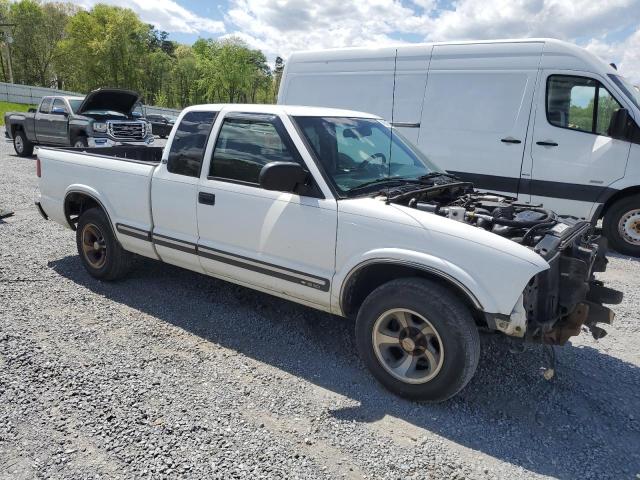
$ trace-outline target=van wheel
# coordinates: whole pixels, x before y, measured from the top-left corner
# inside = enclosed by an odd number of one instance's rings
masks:
[[[84,148],[88,147],[88,142],[87,137],[83,136],[79,136],[74,140],[73,145],[74,148]]]
[[[377,380],[390,391],[402,397],[420,401],[439,402],[449,399],[465,387],[474,374],[479,360],[480,350],[479,333],[469,309],[447,289],[429,280],[418,278],[405,278],[391,281],[377,288],[365,300],[358,313],[356,321],[356,341],[361,358]]]
[[[603,222],[603,231],[611,246],[618,252],[626,255],[635,256],[640,256],[640,195],[636,195],[623,198],[617,201],[608,209]]]
[[[115,237],[108,219],[101,209],[91,208],[82,213],[77,224],[76,235],[76,240],[78,252],[84,267],[91,276],[103,280],[116,280],[124,277],[130,269],[132,262],[132,254],[122,248]]]
[[[22,130],[17,130],[14,134],[13,143],[16,154],[21,157],[28,157],[33,154],[34,146],[27,138],[25,132]]]

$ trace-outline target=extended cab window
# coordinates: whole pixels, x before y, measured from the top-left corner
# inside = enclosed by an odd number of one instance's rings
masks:
[[[246,183],[258,184],[260,171],[265,164],[275,161],[294,162],[302,163],[298,156],[297,152],[285,132],[284,128],[279,119],[232,118],[225,119],[218,137],[213,155],[209,176],[224,179]]]
[[[42,100],[39,111],[41,113],[50,113],[52,103],[52,99],[51,97],[47,97]]]
[[[590,78],[574,76],[553,75],[548,78],[546,99],[547,109],[547,119],[554,126],[602,135],[608,135],[609,126],[613,113],[622,106],[619,104],[600,82]]]
[[[167,165],[167,170],[172,173],[199,178],[201,165],[209,134],[217,113],[210,111],[193,111],[185,114],[178,127],[171,145]]]

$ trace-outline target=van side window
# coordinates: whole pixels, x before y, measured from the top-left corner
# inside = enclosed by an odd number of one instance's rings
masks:
[[[608,135],[609,124],[614,111],[620,108],[620,104],[616,101],[601,83],[591,78],[575,76],[551,75],[547,81],[546,103],[547,107],[547,118],[550,124],[558,127],[571,129],[601,135]]]
[[[208,111],[193,111],[185,114],[180,123],[175,133],[170,149],[167,165],[167,170],[172,173],[194,177],[199,177],[205,148],[206,148],[207,140],[216,116],[218,112]]]
[[[41,103],[39,110],[40,113],[50,113],[52,102],[52,98],[50,97],[45,97]]]
[[[294,162],[303,163],[287,135],[279,119],[237,118],[226,118],[221,128],[215,147],[210,169],[209,176],[220,179],[252,184],[258,184],[260,171],[264,165],[275,161]]]

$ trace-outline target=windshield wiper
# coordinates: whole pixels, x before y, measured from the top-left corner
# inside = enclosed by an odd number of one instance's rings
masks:
[[[420,183],[420,181],[415,179],[407,179],[400,177],[383,177],[385,178],[380,178],[369,181],[347,190],[347,193],[351,193],[360,191],[369,187],[373,185],[387,183],[391,182],[394,183]]]
[[[430,173],[423,175],[418,178],[418,180],[423,181],[424,181],[436,178],[440,178],[444,177],[453,179],[457,180],[457,177],[448,173],[444,172],[430,172]]]

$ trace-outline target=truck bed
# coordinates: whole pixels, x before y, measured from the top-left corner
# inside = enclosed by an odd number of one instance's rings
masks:
[[[150,189],[152,175],[162,156],[162,148],[141,146],[120,146],[108,148],[54,148],[40,147],[36,153],[41,165],[40,200],[44,212],[55,221],[72,226],[74,220],[68,216],[65,205],[65,199],[85,196],[100,204],[109,212],[112,225],[115,230],[122,224],[145,231],[150,231],[152,227]],[[132,252],[153,256],[149,242],[144,242],[129,236],[122,236],[116,231],[117,236],[123,247]]]
[[[153,164],[158,164],[161,160],[163,152],[163,147],[152,147],[140,145],[130,145],[132,146],[122,145],[124,146],[106,147],[87,147],[83,148],[65,147],[59,149],[77,153],[86,153],[98,157],[105,157],[113,159],[127,160]]]

